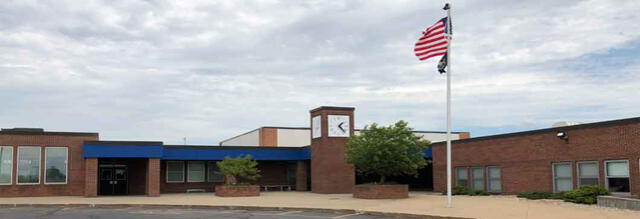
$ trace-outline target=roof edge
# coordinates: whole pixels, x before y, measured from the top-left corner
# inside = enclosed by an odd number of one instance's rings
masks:
[[[542,129],[538,129],[526,131],[501,134],[485,136],[463,139],[453,140],[452,142],[458,143],[462,143],[479,141],[512,137],[521,136],[526,136],[543,133],[557,131],[566,131],[582,129],[590,128],[611,126],[618,125],[623,125],[635,123],[640,123],[640,117],[633,117],[631,118],[605,121],[589,123],[582,124],[569,126],[546,128]],[[432,146],[437,146],[446,144],[446,141],[442,142],[437,142],[432,144]]]

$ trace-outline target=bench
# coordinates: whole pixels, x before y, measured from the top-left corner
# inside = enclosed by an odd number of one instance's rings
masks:
[[[204,193],[205,191],[205,189],[188,189],[187,188],[186,193]]]
[[[291,191],[295,189],[295,185],[261,185],[261,190],[266,191]]]

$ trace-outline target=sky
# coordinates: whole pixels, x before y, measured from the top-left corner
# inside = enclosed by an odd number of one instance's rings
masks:
[[[385,125],[404,119],[416,130],[442,131],[446,129],[446,76],[437,73],[437,59],[419,62],[413,53],[413,46],[425,28],[446,15],[442,8],[444,1],[406,0],[384,1],[369,0],[231,1],[198,0],[160,1],[65,0],[51,1],[2,0],[0,7],[0,127],[38,127],[53,131],[99,132],[101,140],[156,140],[171,144],[181,144],[186,136],[187,143],[215,145],[222,140],[262,126],[309,127],[309,110],[323,105],[356,107],[355,121],[358,128],[374,122]],[[640,116],[640,0],[599,1],[520,0],[452,1],[453,40],[451,50],[453,131],[470,131],[472,137],[546,128],[559,121],[594,122]]]

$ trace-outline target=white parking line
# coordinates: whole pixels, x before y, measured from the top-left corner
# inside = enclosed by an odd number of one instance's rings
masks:
[[[363,213],[355,213],[353,214],[349,214],[343,215],[332,217],[333,218],[345,218],[347,217],[360,215]]]

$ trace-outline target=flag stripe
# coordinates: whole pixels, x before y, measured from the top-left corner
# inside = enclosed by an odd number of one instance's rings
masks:
[[[415,44],[414,48],[414,52],[417,58],[422,61],[428,59],[432,57],[439,56],[446,54],[449,44],[449,39],[447,36],[446,18],[444,18],[439,20],[432,25],[425,29],[422,36],[418,40]]]
[[[440,40],[423,46],[422,45],[419,47],[417,47],[413,50],[416,52],[431,48],[438,46],[444,45],[448,43],[447,40]],[[417,44],[416,46],[418,46]]]

